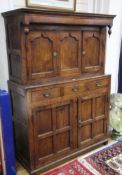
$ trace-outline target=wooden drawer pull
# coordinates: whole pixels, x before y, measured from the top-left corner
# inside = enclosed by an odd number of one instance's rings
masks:
[[[96,82],[96,86],[99,87],[103,85],[99,82]]]
[[[51,94],[47,92],[45,93],[43,93],[44,98],[45,97],[47,97],[51,96]]]

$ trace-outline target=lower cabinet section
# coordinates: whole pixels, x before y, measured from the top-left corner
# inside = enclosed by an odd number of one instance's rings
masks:
[[[63,162],[79,155],[84,151],[86,151],[96,145],[103,143],[107,141],[108,133],[108,122],[109,100],[110,80],[110,76],[100,76],[102,77],[91,80],[85,80],[85,82],[82,80],[75,82],[77,85],[77,88],[73,89],[71,83],[63,84],[61,83],[53,87],[58,88],[59,95],[62,94],[62,96],[56,97],[54,91],[51,97],[51,89],[49,92],[49,88],[45,87],[39,87],[29,87],[20,86],[14,83],[9,82],[9,86],[12,99],[13,109],[13,118],[15,134],[16,152],[17,157],[20,161],[28,170],[30,174],[37,174],[41,172],[45,171],[59,163]],[[64,93],[66,88],[68,87],[70,95]],[[91,84],[88,91],[88,84]],[[99,81],[99,86],[95,83]],[[36,91],[36,99],[34,94]],[[107,83],[100,83],[105,82]],[[78,86],[79,84],[80,88]]]

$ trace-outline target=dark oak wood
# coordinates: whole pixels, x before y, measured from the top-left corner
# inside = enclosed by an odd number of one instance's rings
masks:
[[[30,9],[19,9],[4,13],[7,41],[9,73],[9,79],[8,84],[11,96],[12,104],[14,132],[15,137],[16,155],[19,161],[26,167],[30,174],[39,174],[61,163],[77,156],[99,145],[107,142],[108,138],[108,115],[109,109],[110,75],[104,75],[105,54],[105,50],[107,26],[109,27],[109,35],[112,24],[114,15],[107,15],[80,13],[71,13]]]

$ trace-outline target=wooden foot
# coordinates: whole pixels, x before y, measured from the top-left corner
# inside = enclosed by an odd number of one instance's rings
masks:
[[[106,141],[102,144],[105,145],[109,144],[108,143],[108,141]]]

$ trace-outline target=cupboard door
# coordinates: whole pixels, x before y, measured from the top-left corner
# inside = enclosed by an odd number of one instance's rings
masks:
[[[105,32],[101,31],[103,30],[100,30],[96,31],[83,31],[83,35],[82,48],[82,73],[91,73],[98,72],[103,73],[104,71],[104,64],[105,48]]]
[[[56,33],[53,31],[42,32],[40,31],[33,31],[29,33],[28,38],[27,44],[28,46],[27,55],[28,67],[29,79],[32,80],[41,78],[45,78],[49,77],[56,76],[57,70],[57,62],[56,58],[57,54],[56,47]]]
[[[61,76],[65,76],[80,75],[81,69],[81,39],[81,35],[80,31],[61,31],[59,34],[59,51],[60,67],[60,74]]]
[[[79,98],[78,101],[78,143],[79,147],[81,147],[85,145],[89,145],[90,143],[95,141],[93,140],[100,139],[107,136],[107,132],[108,108],[108,95],[106,94],[102,94],[104,95],[93,96],[95,97],[89,97]]]
[[[73,106],[73,102],[71,101],[68,101],[55,105],[43,107],[38,108],[33,111],[34,131],[35,154],[36,155],[35,159],[36,167],[37,168],[41,165],[47,164],[47,163],[51,162],[52,159],[55,160],[63,155],[67,154],[74,148],[75,148],[73,129],[74,121]]]

